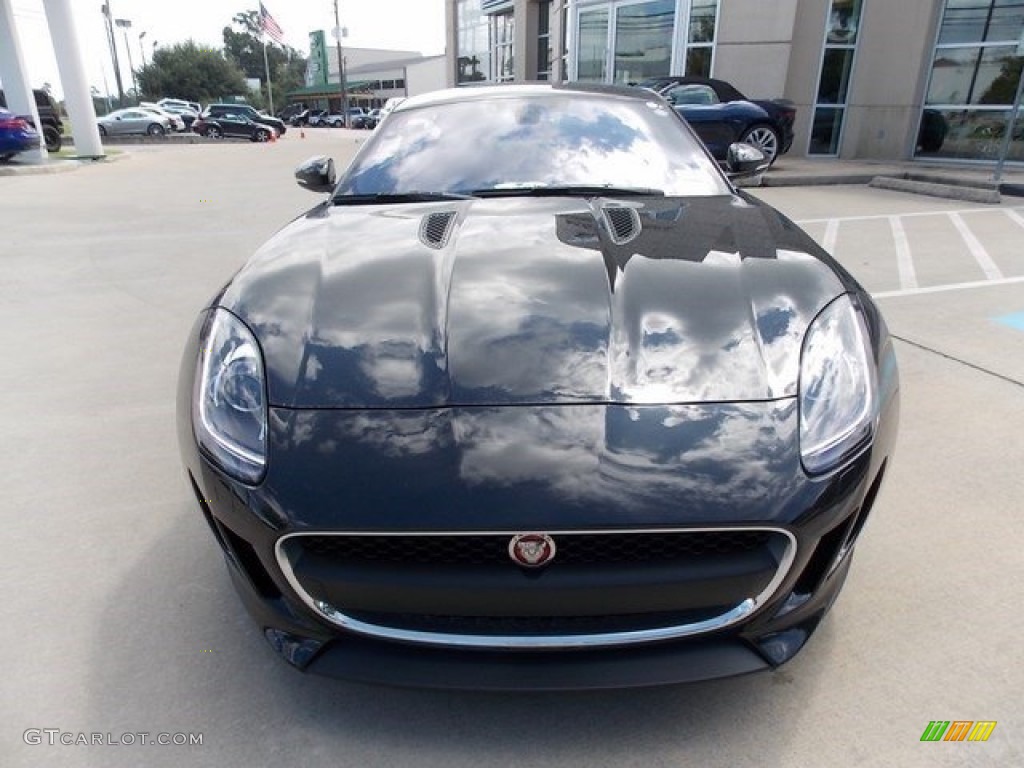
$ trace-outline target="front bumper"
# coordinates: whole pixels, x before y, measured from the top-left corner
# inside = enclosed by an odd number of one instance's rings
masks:
[[[849,567],[850,555],[882,482],[894,434],[896,398],[889,398],[873,447],[840,472],[821,479],[808,479],[791,459],[794,417],[782,403],[674,409],[676,424],[699,424],[715,409],[720,429],[682,452],[668,437],[693,442],[693,433],[667,431],[664,408],[645,408],[621,421],[610,406],[576,407],[576,417],[590,424],[570,437],[551,432],[551,408],[476,409],[469,431],[455,408],[442,418],[454,429],[440,428],[436,414],[422,414],[416,430],[381,411],[376,424],[368,413],[272,411],[271,470],[262,485],[251,489],[226,477],[195,450],[189,420],[182,426],[183,452],[198,502],[225,554],[236,587],[276,651],[299,669],[368,682],[453,688],[508,689],[606,688],[674,683],[742,674],[786,662],[801,648],[836,597]],[[539,577],[510,565],[508,578],[472,568],[438,569],[346,570],[333,561],[304,560],[300,581],[288,545],[314,534],[507,534],[517,531],[610,531],[693,531],[710,526],[718,530],[766,529],[790,542],[767,578],[753,565],[745,571],[731,560],[704,581],[654,577],[646,570],[624,572],[632,584],[617,583],[619,572],[609,566],[550,583],[563,591],[554,598],[534,589]],[[490,619],[518,618],[538,600],[543,613],[586,620],[603,604],[611,615],[626,613],[639,600],[652,621],[635,636],[609,629],[519,633],[527,642],[510,642],[494,630],[445,632],[434,626],[402,623],[421,597],[430,622],[434,612]],[[565,484],[569,473],[579,477],[586,462],[551,461],[516,480],[487,473],[522,464],[507,454],[485,470],[473,457],[475,442],[509,432],[508,411],[525,427],[512,441],[521,449],[590,445],[591,457],[617,444],[616,456],[593,461],[584,482]],[[669,464],[637,463],[640,445],[662,445]],[[777,474],[749,488],[751,468],[769,460]],[[763,436],[755,455],[736,450],[737,434]],[[710,462],[703,448],[722,444],[736,459]],[[660,439],[633,445],[627,435],[637,429],[660,434]],[[751,592],[755,602],[736,614],[735,597]],[[697,611],[681,620],[662,620],[673,609]],[[500,420],[503,430],[488,429],[490,417]],[[673,487],[664,486],[669,476],[685,479]],[[460,439],[438,438],[439,430]]]

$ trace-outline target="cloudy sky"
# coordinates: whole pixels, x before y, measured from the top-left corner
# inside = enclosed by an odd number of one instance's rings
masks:
[[[167,45],[193,38],[198,43],[221,47],[223,27],[229,25],[234,14],[259,8],[257,0],[109,0],[114,17],[132,20],[132,27],[128,32],[132,60],[138,69],[141,56],[151,57],[154,43]],[[420,51],[426,55],[444,53],[444,0],[339,0],[341,23],[348,31],[345,45]],[[63,93],[46,24],[43,0],[11,0],[30,82],[35,88],[49,81],[59,95]],[[101,8],[102,0],[72,0],[90,84],[104,92],[104,75],[112,93],[116,90]],[[334,26],[333,0],[263,0],[268,10],[284,31],[286,43],[305,53],[308,49],[308,32],[319,29],[332,30]],[[124,30],[116,29],[119,56],[126,88],[131,81],[124,49]],[[140,49],[139,32],[145,32]]]

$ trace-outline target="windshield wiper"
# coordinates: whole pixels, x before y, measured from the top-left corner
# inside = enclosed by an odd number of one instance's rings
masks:
[[[391,193],[357,194],[353,195],[343,194],[334,196],[331,201],[335,205],[363,205],[397,203],[409,203],[432,202],[456,200],[467,200],[474,199],[474,195],[470,195],[451,192],[435,192],[409,191],[411,192]]]
[[[620,187],[609,185],[539,185],[518,187],[514,186],[472,190],[472,195],[479,197],[546,196],[580,196],[585,197],[608,196],[664,196],[664,191],[659,189],[639,187]]]

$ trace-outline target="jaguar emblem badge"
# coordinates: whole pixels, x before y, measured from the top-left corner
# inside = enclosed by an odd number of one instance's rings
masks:
[[[528,533],[515,535],[509,542],[508,550],[510,558],[518,565],[529,568],[536,568],[546,565],[554,559],[556,552],[556,543],[548,534]]]

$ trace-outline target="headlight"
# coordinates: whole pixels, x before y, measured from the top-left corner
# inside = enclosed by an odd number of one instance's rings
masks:
[[[255,338],[242,322],[224,309],[213,309],[200,337],[201,349],[197,370],[193,400],[193,424],[197,442],[227,473],[247,483],[256,483],[263,474],[266,462],[267,415],[262,357]]]
[[[799,388],[800,440],[802,461],[807,472],[813,474],[828,471],[867,445],[874,429],[877,409],[877,374],[869,336],[863,317],[849,295],[843,295],[826,307],[813,321],[806,335],[802,349]]]

